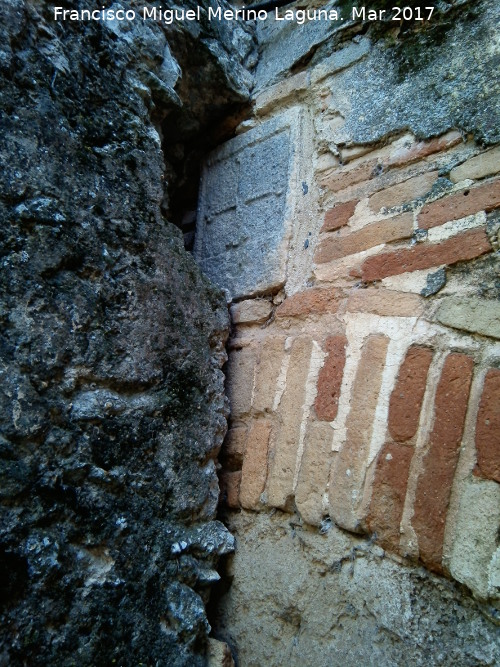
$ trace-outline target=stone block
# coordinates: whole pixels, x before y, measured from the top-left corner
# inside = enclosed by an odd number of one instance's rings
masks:
[[[433,171],[409,179],[398,184],[387,188],[371,196],[369,200],[369,205],[373,212],[377,212],[382,208],[389,208],[409,202],[421,197],[430,191],[437,178],[438,173]]]
[[[249,430],[246,450],[242,470],[242,475],[240,489],[240,502],[241,506],[247,509],[257,509],[260,505],[260,499],[265,487],[267,477],[269,440],[271,431],[271,421],[260,419],[252,422]]]
[[[472,259],[493,250],[484,228],[479,228],[459,234],[439,243],[433,244],[421,243],[412,248],[404,248],[391,252],[382,253],[366,259],[361,268],[361,273],[363,280],[369,282],[404,273],[444,265],[450,265],[463,260]]]
[[[219,641],[211,637],[208,638],[207,657],[207,667],[234,667],[234,661],[228,645],[224,642]]]
[[[450,175],[450,180],[455,183],[468,179],[478,179],[493,175],[500,171],[500,145],[496,147],[469,159],[467,161],[451,170]]]
[[[368,54],[370,49],[371,44],[369,39],[365,37],[357,42],[349,42],[342,48],[336,51],[329,57],[325,59],[316,67],[312,70],[311,77],[311,82],[316,83],[329,76],[350,66]]]
[[[473,369],[473,360],[465,354],[452,353],[447,356],[436,391],[434,420],[427,447],[422,462],[422,468],[418,478],[411,524],[417,536],[420,558],[430,570],[442,572],[443,545],[446,521],[452,486],[459,455]]]
[[[483,477],[500,483],[500,369],[489,369],[486,375],[477,418],[476,429],[476,445],[478,474]]]
[[[418,227],[424,229],[429,229],[449,221],[461,219],[483,210],[487,212],[500,207],[500,178],[471,188],[464,189],[444,197],[424,206],[418,216]]]
[[[220,287],[227,289],[233,298],[239,298],[277,289],[285,282],[288,245],[299,191],[297,162],[300,155],[300,113],[295,110],[291,110],[225,143],[210,155],[203,168],[194,253],[195,259],[209,278]]]
[[[314,407],[318,419],[324,421],[332,421],[336,418],[346,357],[347,340],[345,336],[333,336],[328,338],[325,345],[325,349],[328,355],[319,373],[317,387],[317,394]]]
[[[264,323],[269,317],[272,310],[272,306],[270,302],[264,299],[251,299],[232,304],[230,311],[233,324],[243,324]]]
[[[442,301],[436,313],[435,317],[437,321],[444,325],[498,339],[500,339],[500,305],[497,301],[478,298],[456,297],[448,297]]]
[[[265,113],[278,103],[294,95],[299,91],[307,89],[310,77],[309,72],[306,70],[288,78],[268,88],[258,95],[255,100],[255,112],[261,115]]]
[[[395,387],[391,395],[389,410],[389,420],[388,424],[391,437],[397,442],[403,443],[413,438],[417,431],[423,399],[427,381],[427,375],[433,354],[430,349],[412,345],[408,351],[399,371]]]
[[[316,263],[324,263],[366,250],[375,246],[411,237],[413,232],[413,216],[409,213],[367,225],[359,230],[343,235],[330,235],[324,238],[320,243],[314,257]]]

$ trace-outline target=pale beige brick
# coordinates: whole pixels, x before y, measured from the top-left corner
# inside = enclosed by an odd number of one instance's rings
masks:
[[[241,506],[247,509],[257,509],[260,504],[260,497],[265,488],[267,476],[268,458],[268,447],[272,424],[269,420],[259,419],[252,422],[249,430],[247,444],[243,462],[241,483],[240,488],[240,502]]]
[[[367,459],[375,415],[385,364],[389,337],[377,334],[369,337],[365,342],[353,385],[351,399],[351,408],[347,420],[346,440],[332,467],[329,490],[330,514],[341,527],[355,532],[360,530],[360,520],[364,517],[359,517],[357,511],[362,499]]]
[[[283,336],[270,336],[264,342],[260,350],[256,370],[255,390],[254,394],[253,407],[256,412],[268,412],[272,411],[277,382],[285,352],[285,344],[286,338]]]
[[[455,183],[468,179],[478,179],[495,174],[500,172],[500,146],[496,146],[495,148],[469,159],[465,162],[457,167],[451,170],[450,175],[450,180]]]
[[[293,498],[293,485],[298,447],[305,399],[306,385],[309,369],[313,343],[309,337],[296,338],[292,346],[286,381],[286,385],[277,414],[278,420],[276,437],[272,439],[273,445],[271,457],[270,473],[267,486],[268,504],[272,506],[284,509],[289,509]]]
[[[328,422],[310,422],[307,428],[304,453],[302,459],[295,496],[297,508],[304,521],[312,525],[320,525],[323,518],[323,498],[328,481],[332,451],[333,430]]]
[[[422,314],[425,306],[424,301],[419,295],[406,292],[402,292],[377,288],[369,289],[362,289],[351,292],[347,302],[347,312],[360,312],[371,313],[382,316],[407,317],[416,317]]]
[[[238,417],[249,412],[251,407],[253,388],[254,372],[256,361],[256,353],[254,347],[243,347],[245,348],[232,350],[229,355],[227,371],[227,394],[230,402],[231,414],[233,418]]]

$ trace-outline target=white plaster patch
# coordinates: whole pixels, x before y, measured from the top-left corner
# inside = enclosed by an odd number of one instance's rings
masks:
[[[461,232],[481,226],[486,225],[486,213],[482,211],[474,215],[471,215],[461,219],[451,221],[439,226],[429,229],[427,238],[429,242],[435,243],[445,240]]]

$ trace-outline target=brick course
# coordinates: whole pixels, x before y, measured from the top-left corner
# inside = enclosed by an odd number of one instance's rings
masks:
[[[353,200],[341,203],[328,210],[325,214],[323,226],[320,231],[323,232],[327,232],[336,230],[346,225],[353,214],[358,202],[357,200]]]
[[[483,477],[500,483],[500,369],[490,369],[486,374],[482,396],[480,402],[476,426],[476,442],[478,474]]]
[[[327,339],[325,346],[328,355],[322,368],[319,374],[317,386],[317,394],[315,402],[315,411],[318,419],[326,421],[333,421],[337,414],[344,367],[345,365],[347,340],[345,336],[332,336]]]
[[[242,473],[240,488],[240,502],[241,506],[247,509],[257,509],[260,504],[260,497],[265,488],[267,476],[267,468],[269,440],[272,426],[270,420],[254,420],[251,425],[249,430],[246,450],[243,462]]]

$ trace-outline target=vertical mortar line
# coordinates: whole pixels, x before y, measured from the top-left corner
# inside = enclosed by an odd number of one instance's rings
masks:
[[[293,337],[288,337],[285,342],[285,349],[281,367],[276,384],[276,393],[274,399],[272,410],[276,412],[280,404],[286,385],[287,376],[290,359],[290,351],[293,341]]]
[[[318,343],[313,340],[313,345],[310,358],[308,376],[306,382],[306,388],[299,439],[294,477],[293,482],[293,491],[296,491],[297,484],[304,451],[304,445],[306,430],[312,406],[316,397],[317,391],[317,383],[319,372],[324,363],[326,356]]]
[[[400,545],[402,552],[418,556],[418,551],[417,547],[418,541],[411,523],[418,479],[423,457],[426,452],[426,448],[434,423],[434,405],[438,385],[445,361],[449,353],[449,348],[435,351],[427,375],[427,383],[422,405],[413,455],[409,470],[407,488],[400,527],[401,535]]]

